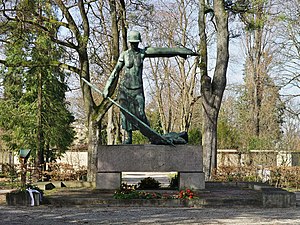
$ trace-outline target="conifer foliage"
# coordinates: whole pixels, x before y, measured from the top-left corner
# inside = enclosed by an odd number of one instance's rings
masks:
[[[6,64],[2,66],[0,74],[3,91],[0,100],[0,128],[3,132],[2,136],[8,148],[17,152],[20,149],[28,148],[32,150],[32,157],[39,166],[54,159],[62,153],[69,147],[74,138],[74,132],[71,126],[74,119],[68,109],[68,105],[66,101],[65,94],[68,89],[67,82],[67,74],[61,71],[58,67],[50,66],[52,60],[59,60],[62,56],[62,49],[53,43],[49,36],[44,35],[42,31],[37,29],[33,29],[27,24],[25,25],[20,22],[11,27],[10,32],[7,32],[5,48]],[[55,31],[49,23],[49,29]],[[50,10],[43,11],[51,14]],[[34,7],[43,7],[38,4]]]

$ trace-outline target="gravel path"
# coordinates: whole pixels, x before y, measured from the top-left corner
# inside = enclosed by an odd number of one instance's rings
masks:
[[[204,208],[200,209],[190,208],[132,208],[114,207],[110,208],[84,207],[67,207],[57,208],[49,206],[29,207],[20,207],[0,206],[0,224],[11,225],[51,225],[82,224],[171,224],[228,224],[233,225],[260,224],[258,225],[300,224],[300,208],[279,208],[275,209],[249,208]]]

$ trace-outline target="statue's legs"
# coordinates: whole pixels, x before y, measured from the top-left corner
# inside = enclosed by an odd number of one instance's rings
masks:
[[[141,89],[130,90],[120,86],[119,99],[120,105],[146,124],[149,125],[145,112],[145,100],[143,91],[142,87]],[[121,114],[121,119],[122,127],[127,133],[127,137],[123,144],[132,144],[132,132],[139,129],[138,127],[130,122],[122,112]]]

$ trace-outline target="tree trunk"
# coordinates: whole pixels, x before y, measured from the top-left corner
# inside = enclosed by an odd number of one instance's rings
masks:
[[[95,104],[92,97],[91,89],[87,84],[82,81],[81,82],[81,87],[83,94],[83,98],[84,102],[85,110],[87,114],[88,130],[88,166],[87,171],[88,173],[87,178],[88,176],[88,181],[93,182],[95,181],[96,169],[96,164],[97,146],[99,141],[98,137],[99,137],[98,123],[95,122]],[[81,76],[85,78],[86,80],[90,80],[88,55],[86,49],[87,48],[85,48],[80,51],[79,52],[79,56],[81,68]]]
[[[38,98],[37,105],[38,103],[37,110],[37,154],[38,158],[37,167],[38,168],[37,173],[38,180],[42,179],[41,178],[41,174],[44,168],[44,138],[42,124],[42,82],[42,75],[40,72],[38,75],[38,93],[37,100]]]
[[[97,154],[98,146],[100,146],[101,141],[100,137],[101,127],[99,123],[95,122],[95,120],[93,120],[89,119],[88,136],[88,165],[87,176],[87,180],[91,182],[95,182],[96,181],[97,163]]]
[[[201,89],[202,99],[203,115],[202,138],[204,161],[204,170],[207,181],[212,178],[212,171],[217,168],[217,121],[223,95],[226,85],[226,75],[229,57],[229,50],[228,52],[229,44],[228,19],[228,14],[225,9],[223,0],[213,0],[214,8],[215,20],[217,31],[217,57],[213,80],[208,76],[207,69],[207,52],[206,31],[205,33],[206,26],[205,22],[206,20],[205,16],[206,2],[205,0],[199,0],[199,26],[200,44],[199,48],[200,56],[200,61],[199,65],[201,73]]]
[[[119,31],[118,27],[117,8],[116,1],[114,0],[110,0],[109,3],[110,8],[111,24],[111,31],[112,35],[111,42],[111,46],[112,46],[110,54],[111,54],[111,68],[113,68],[117,62],[118,61],[119,53]],[[115,131],[114,118],[114,110],[112,106],[108,111],[107,132],[107,144],[111,145],[115,143],[116,135]]]
[[[212,175],[214,171],[217,167],[217,120],[216,109],[213,109],[215,108],[209,106],[204,100],[203,102],[203,108],[205,109],[203,112],[203,120],[202,131],[203,135],[202,136],[203,158],[203,163],[205,175],[207,180],[210,180]]]
[[[114,112],[113,107],[110,107],[110,108],[107,113],[108,113],[108,118],[107,127],[106,131],[107,129],[107,143],[108,145],[112,145],[115,144],[115,135],[116,135],[115,131],[114,120],[113,121]]]

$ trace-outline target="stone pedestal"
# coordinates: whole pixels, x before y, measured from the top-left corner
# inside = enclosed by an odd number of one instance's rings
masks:
[[[96,189],[111,190],[119,189],[121,184],[121,172],[179,172],[179,184],[180,188],[192,188],[196,190],[200,190],[205,188],[205,184],[203,168],[202,146],[182,145],[171,146],[167,145],[110,145],[106,146],[99,146],[98,150],[97,161]]]
[[[205,177],[203,172],[192,172],[194,173],[188,172],[179,172],[179,184],[180,188],[189,188],[199,190],[205,189]]]
[[[98,172],[96,178],[96,189],[109,190],[113,189],[114,190],[118,189],[120,188],[122,176],[121,172]]]

